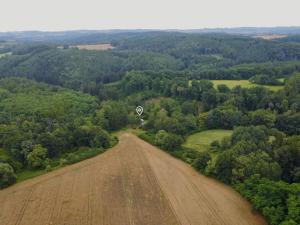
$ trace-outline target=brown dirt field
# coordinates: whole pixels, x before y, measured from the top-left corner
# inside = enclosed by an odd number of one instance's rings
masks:
[[[201,175],[184,163],[128,133],[122,133],[119,144],[110,150],[96,157],[32,179],[22,182],[4,190],[0,191],[0,225],[112,225],[221,225],[262,225],[266,224],[261,216],[252,214],[250,204],[243,199],[232,189],[218,182]]]
[[[103,51],[115,48],[110,44],[93,44],[89,45],[81,45],[71,46],[77,48],[80,50],[90,50]]]
[[[254,37],[263,39],[267,40],[270,40],[283,38],[287,37],[287,35],[275,34],[272,34],[268,35],[258,35]]]

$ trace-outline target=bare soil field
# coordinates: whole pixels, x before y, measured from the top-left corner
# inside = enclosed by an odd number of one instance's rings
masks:
[[[261,216],[253,213],[248,202],[241,198],[240,195],[225,185],[201,175],[189,166],[147,143],[128,133],[122,133],[119,144],[105,153],[96,157],[32,179],[17,184],[0,192],[0,225],[107,225],[212,225],[265,225],[266,223]]]
[[[258,35],[254,37],[263,39],[267,40],[270,40],[283,38],[287,37],[287,35],[277,34],[272,34],[268,35]]]
[[[92,44],[90,45],[80,45],[70,46],[73,47],[78,48],[80,50],[90,50],[103,51],[115,48],[110,44]]]

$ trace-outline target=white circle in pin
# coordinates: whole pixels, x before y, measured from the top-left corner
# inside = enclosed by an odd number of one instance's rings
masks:
[[[136,109],[137,114],[138,114],[140,117],[143,112],[143,107],[142,106],[138,106]]]

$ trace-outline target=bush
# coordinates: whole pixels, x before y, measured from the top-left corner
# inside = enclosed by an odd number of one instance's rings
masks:
[[[64,158],[61,158],[59,162],[59,166],[63,166],[68,164],[68,160]]]
[[[264,125],[267,127],[273,127],[276,119],[276,117],[274,113],[268,110],[260,109],[257,110],[249,113],[250,117],[250,124],[253,125]]]
[[[27,156],[28,165],[32,168],[44,168],[45,166],[46,159],[47,155],[47,149],[43,147],[40,145],[35,145],[33,148],[32,152],[30,152]]]
[[[180,147],[183,142],[183,140],[181,136],[175,134],[169,133],[163,130],[161,130],[156,134],[155,139],[155,144],[164,149],[170,151],[174,151],[180,148]]]
[[[178,151],[172,152],[172,155],[190,164],[192,164],[195,160],[196,159],[198,158],[199,154],[199,152],[193,149],[191,149],[183,147],[182,150]]]
[[[231,183],[232,173],[233,168],[237,167],[236,166],[236,156],[233,151],[229,150],[221,153],[220,153],[216,159],[213,172],[216,177],[220,180],[226,183]]]
[[[49,172],[53,170],[52,169],[51,165],[47,165],[45,169],[47,171],[45,172]]]
[[[258,74],[254,76],[249,79],[250,82],[253,83],[263,85],[283,85],[284,83],[276,79],[276,78],[269,75],[263,74]]]
[[[71,153],[66,154],[64,158],[62,160],[61,158],[61,163],[62,167],[64,165],[73,164],[81,161],[95,156],[103,152],[104,151],[100,148],[93,148],[81,147],[78,151]]]
[[[151,144],[155,145],[155,135],[148,132],[144,132],[140,134],[139,133],[138,137],[146,141],[147,142],[151,143]]]
[[[16,176],[12,167],[7,163],[0,163],[0,189],[3,188],[4,188],[16,182]]]
[[[202,172],[204,172],[206,167],[208,163],[211,159],[211,157],[209,153],[207,152],[200,152],[198,156],[194,161],[192,165],[198,170]]]
[[[221,147],[221,145],[219,141],[218,140],[214,140],[210,145],[210,148],[213,150],[219,150]]]
[[[71,153],[67,154],[67,155],[65,159],[67,160],[67,164],[71,164],[75,163],[79,161],[79,157],[75,154],[74,153]]]

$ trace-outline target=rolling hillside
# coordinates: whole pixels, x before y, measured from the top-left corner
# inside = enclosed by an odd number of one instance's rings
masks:
[[[0,225],[48,225],[53,224],[92,225],[96,224],[125,225],[129,224],[146,225],[169,225],[173,224],[192,225],[261,225],[266,224],[261,216],[253,214],[251,206],[234,191],[230,188],[216,181],[201,175],[195,171],[189,166],[130,134],[124,132],[120,137],[120,143],[112,149],[99,156],[21,183],[9,188],[0,191]]]

